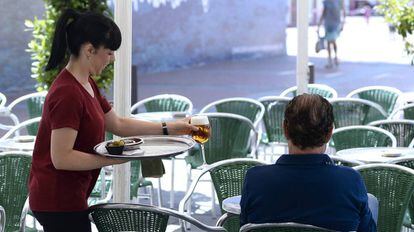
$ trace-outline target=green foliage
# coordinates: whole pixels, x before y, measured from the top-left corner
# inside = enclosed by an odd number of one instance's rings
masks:
[[[405,44],[406,53],[412,57],[411,63],[414,64],[414,38],[413,34],[414,26],[414,8],[412,0],[379,0],[380,4],[378,5],[377,10],[384,15],[386,21],[396,28],[397,32],[403,37]]]
[[[32,77],[36,79],[37,83],[36,87],[38,91],[47,90],[60,70],[64,67],[67,62],[69,56],[68,55],[62,65],[53,70],[48,71],[44,71],[48,61],[52,44],[54,30],[55,28],[55,23],[60,15],[65,9],[70,8],[80,11],[94,11],[103,13],[112,17],[112,15],[106,3],[106,0],[44,0],[45,4],[45,14],[43,19],[34,18],[33,21],[27,20],[24,22],[28,30],[32,31],[33,39],[29,42],[27,51],[31,53],[32,65],[31,69]],[[102,73],[99,77],[94,77],[100,89],[108,90],[113,80],[113,65],[109,65]]]

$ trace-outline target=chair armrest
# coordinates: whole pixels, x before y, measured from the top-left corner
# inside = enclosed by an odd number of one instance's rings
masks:
[[[27,197],[22,211],[20,219],[20,223],[19,232],[23,232],[25,231],[25,227],[26,217],[28,213],[30,210],[29,201],[29,197]]]
[[[0,232],[4,232],[5,230],[6,220],[6,216],[4,208],[1,205],[0,207]]]

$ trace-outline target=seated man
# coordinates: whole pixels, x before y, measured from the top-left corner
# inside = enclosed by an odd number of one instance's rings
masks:
[[[289,154],[281,156],[275,164],[251,168],[246,174],[241,201],[241,225],[248,223],[270,223],[293,222],[307,224],[339,231],[360,231],[367,232],[376,231],[376,226],[372,217],[368,204],[367,190],[359,173],[351,168],[334,165],[328,155],[324,154],[326,146],[332,135],[334,118],[331,104],[321,96],[304,94],[293,98],[286,108],[283,126],[285,135],[288,141]]]

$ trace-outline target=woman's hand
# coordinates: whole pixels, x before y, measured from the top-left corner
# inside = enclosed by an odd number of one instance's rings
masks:
[[[192,131],[198,131],[198,129],[197,127],[190,124],[190,117],[188,117],[183,119],[171,122],[167,122],[167,127],[169,134],[174,135],[186,135],[191,134]]]

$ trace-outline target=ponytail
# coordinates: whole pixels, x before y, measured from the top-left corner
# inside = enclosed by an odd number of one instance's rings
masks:
[[[56,26],[53,39],[52,47],[47,65],[45,68],[46,71],[56,68],[64,60],[67,49],[67,29],[73,21],[79,17],[79,13],[72,9],[66,9],[56,23]]]

